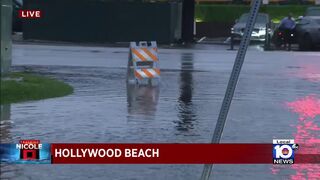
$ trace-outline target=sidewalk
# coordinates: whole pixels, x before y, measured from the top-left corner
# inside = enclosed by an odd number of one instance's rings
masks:
[[[73,42],[57,41],[37,40],[24,40],[23,37],[23,33],[19,32],[12,35],[12,41],[16,44],[27,44],[48,45],[55,45],[60,46],[58,45],[69,46],[82,46],[103,47],[127,47],[129,46],[129,42],[112,42],[100,43],[80,42]],[[202,39],[198,39],[195,43],[187,44],[172,43],[170,44],[158,44],[158,47],[167,49],[186,48],[192,48],[196,44],[202,44],[223,45],[228,45],[229,43],[227,39],[229,38],[227,37],[211,38],[206,37]]]

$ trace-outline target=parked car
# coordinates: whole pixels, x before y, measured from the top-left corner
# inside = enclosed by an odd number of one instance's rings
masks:
[[[298,42],[300,50],[310,50],[314,48],[315,46],[320,45],[320,16],[304,16],[306,17],[302,17],[297,24],[295,30],[296,37],[296,41]]]
[[[305,16],[320,16],[320,7],[310,7],[308,8],[307,9],[305,13]]]
[[[270,19],[268,14],[260,13],[259,12],[257,19],[251,36],[251,40],[264,41],[265,41],[266,35],[266,28],[268,23],[271,24]],[[231,35],[233,36],[234,40],[241,40],[241,39],[243,35],[247,20],[249,16],[249,13],[244,13],[246,14],[241,15],[239,19],[235,21],[237,22],[236,23],[231,29]],[[270,30],[267,31],[270,33]]]

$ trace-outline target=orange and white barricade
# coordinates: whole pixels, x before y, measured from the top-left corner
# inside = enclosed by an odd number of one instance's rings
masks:
[[[144,41],[141,41],[137,43],[135,42],[131,42],[130,44],[130,48],[128,64],[128,74],[127,79],[130,84],[134,84],[145,85],[147,84],[156,85],[159,83],[160,79],[160,73],[159,60],[157,51],[157,45],[155,41],[148,42]]]

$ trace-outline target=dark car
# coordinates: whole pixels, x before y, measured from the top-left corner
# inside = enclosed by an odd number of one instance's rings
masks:
[[[265,41],[266,33],[266,28],[268,23],[270,23],[270,19],[268,14],[263,13],[259,13],[251,36],[251,40]],[[249,17],[249,13],[244,13],[246,14],[241,15],[239,19],[240,20],[236,20],[236,24],[231,28],[231,33],[234,38],[234,40],[239,40],[242,38],[246,24],[248,17]]]
[[[12,31],[15,32],[21,32],[22,30],[22,22],[20,18],[19,19],[19,14],[18,14],[20,9],[22,8],[23,2],[22,0],[13,0],[13,9],[12,26]]]
[[[301,50],[310,50],[314,48],[315,46],[320,45],[320,16],[304,16],[306,17],[302,17],[297,24],[295,30],[296,37],[296,41],[297,41]]]
[[[320,7],[311,7],[307,8],[305,15],[306,16],[320,16]]]

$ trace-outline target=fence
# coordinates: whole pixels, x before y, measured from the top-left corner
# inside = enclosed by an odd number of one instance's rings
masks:
[[[24,39],[50,40],[57,41],[84,42],[102,43],[107,42],[118,42],[141,41],[141,40],[148,41],[154,40],[161,43],[167,43],[172,42],[181,38],[182,3],[178,2],[161,2],[153,3],[131,2],[120,2],[93,0],[48,0],[44,1],[32,0],[24,0],[24,9],[40,9],[42,12],[42,18],[34,20],[25,20],[23,26],[23,35]]]

